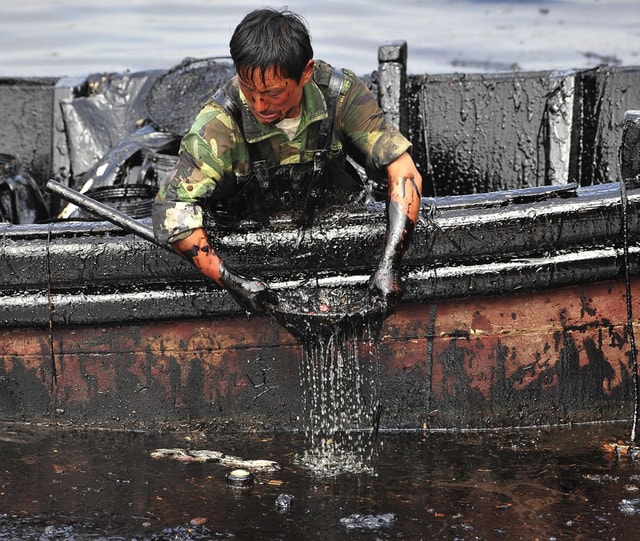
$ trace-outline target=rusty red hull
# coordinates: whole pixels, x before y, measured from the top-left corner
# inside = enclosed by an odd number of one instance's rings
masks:
[[[407,288],[404,305],[386,321],[370,362],[375,364],[382,405],[382,425],[391,428],[449,427],[490,427],[629,418],[634,403],[625,273],[631,275],[632,315],[637,314],[640,277],[640,115],[624,113],[637,107],[640,69],[599,69],[573,73],[552,72],[451,76],[418,75],[405,78],[406,47],[383,52],[375,83],[389,120],[407,128],[425,188],[421,217],[403,262]],[[247,319],[233,300],[176,255],[103,222],[75,221],[0,225],[0,418],[20,420],[46,420],[146,428],[199,422],[243,427],[300,428],[303,409],[300,365],[304,352],[289,334],[266,316]],[[141,104],[162,77],[154,72],[70,81],[0,81],[0,107],[9,119],[0,137],[4,152],[14,153],[42,187],[50,177],[77,186],[85,172],[122,170],[136,183],[143,165],[108,151],[98,163],[87,133],[114,121],[113,137],[136,130],[107,110],[99,123],[73,119],[88,105],[134,82],[141,91],[131,93],[131,108]],[[365,286],[376,265],[386,229],[384,204],[317,216],[317,224],[304,234],[278,221],[272,230],[220,233],[215,245],[232,269],[286,288],[292,280],[331,288]],[[214,67],[205,62],[203,75]]]
[[[385,322],[374,355],[383,410],[382,426],[392,428],[444,427],[448,428],[491,427],[621,419],[630,418],[634,402],[626,284],[621,280],[540,292],[406,304]],[[265,316],[155,322],[102,326],[0,329],[0,411],[4,419],[52,420],[146,429],[189,423],[245,428],[301,429],[302,393],[299,366],[303,353],[298,343],[276,323]],[[633,278],[631,315],[639,314],[640,278]]]

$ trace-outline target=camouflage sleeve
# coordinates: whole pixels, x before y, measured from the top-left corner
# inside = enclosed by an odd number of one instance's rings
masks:
[[[366,159],[365,167],[369,170],[380,172],[387,165],[411,148],[411,143],[393,126],[386,121],[375,97],[362,81],[351,72],[344,70],[351,80],[350,86],[338,106],[337,113],[338,127],[349,141]]]
[[[162,244],[167,244],[188,236],[193,230],[203,226],[202,203],[212,195],[218,186],[225,179],[233,177],[234,168],[238,168],[243,156],[245,145],[238,145],[242,137],[234,121],[216,104],[208,102],[199,113],[189,131],[182,140],[177,163],[160,184],[159,189],[153,204],[152,217],[154,231],[157,241]]]

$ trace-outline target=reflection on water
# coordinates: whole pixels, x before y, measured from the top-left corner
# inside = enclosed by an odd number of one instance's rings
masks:
[[[602,449],[602,443],[626,436],[627,424],[491,433],[381,433],[371,473],[320,478],[295,462],[305,440],[296,434],[230,436],[201,433],[179,434],[134,434],[92,430],[78,431],[12,426],[5,427],[0,442],[0,538],[7,539],[239,539],[336,540],[347,539],[633,539],[640,526],[640,463],[618,458]],[[251,459],[277,460],[282,468],[274,473],[256,473],[256,482],[250,490],[239,490],[225,485],[226,468],[217,463],[188,463],[150,458],[153,448],[178,446],[217,450]],[[291,506],[276,505],[282,494],[289,495]]]

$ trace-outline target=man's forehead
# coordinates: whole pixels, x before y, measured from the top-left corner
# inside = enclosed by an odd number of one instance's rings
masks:
[[[242,68],[238,71],[238,76],[241,82],[246,85],[257,88],[262,88],[267,86],[271,87],[283,82],[287,77],[283,76],[281,68],[277,66],[271,65],[266,70],[262,70],[259,66],[249,66]]]

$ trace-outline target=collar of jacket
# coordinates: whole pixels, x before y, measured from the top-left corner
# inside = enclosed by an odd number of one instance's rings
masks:
[[[303,93],[301,111],[301,119],[299,131],[305,130],[310,124],[327,118],[328,114],[327,105],[324,94],[313,79],[303,87]],[[276,135],[283,133],[277,126],[258,123],[248,107],[245,96],[239,91],[240,99],[242,103],[242,123],[245,140],[249,143],[255,143]]]

